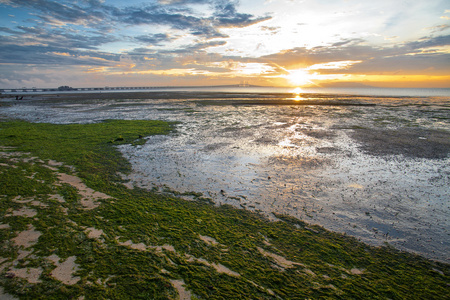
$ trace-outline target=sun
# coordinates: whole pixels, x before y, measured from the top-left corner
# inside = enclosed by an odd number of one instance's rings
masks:
[[[296,86],[301,86],[312,83],[310,79],[311,79],[311,75],[307,70],[303,69],[296,69],[294,70],[287,70],[288,74],[283,76],[290,82],[290,83]]]
[[[303,91],[300,87],[296,87],[293,91],[292,89],[292,93],[297,94],[297,95],[303,92]]]
[[[295,89],[291,91],[295,96],[295,98],[292,98],[296,101],[298,101],[302,99],[301,94],[302,92],[303,94],[303,90],[299,87],[296,87]]]

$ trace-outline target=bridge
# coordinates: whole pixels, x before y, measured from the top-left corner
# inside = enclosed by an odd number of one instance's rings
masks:
[[[36,87],[31,88],[27,88],[16,88],[4,89],[0,89],[0,93],[18,93],[23,92],[21,93],[40,92],[60,92],[83,91],[106,91],[127,90],[146,90],[151,89],[168,88],[170,87],[97,87],[77,88],[73,88],[69,87],[65,88],[34,88]]]

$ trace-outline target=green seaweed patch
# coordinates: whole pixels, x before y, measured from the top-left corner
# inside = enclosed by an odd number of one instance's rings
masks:
[[[303,299],[307,298],[378,299],[443,299],[448,298],[450,269],[448,264],[431,261],[419,256],[399,251],[390,247],[371,247],[343,234],[331,232],[289,216],[276,214],[278,221],[272,222],[260,214],[226,205],[216,206],[197,192],[180,193],[170,190],[164,192],[124,187],[116,173],[129,170],[129,166],[114,146],[123,143],[131,143],[141,136],[168,133],[172,127],[170,123],[145,121],[108,121],[97,124],[75,125],[34,124],[14,121],[0,124],[0,146],[15,147],[24,154],[15,153],[1,158],[0,182],[7,183],[0,193],[0,265],[3,269],[0,282],[6,292],[22,299],[63,299],[83,297],[87,299],[176,299],[178,292],[171,281],[181,279],[193,299]],[[97,200],[100,205],[88,209],[82,205],[83,193],[73,186],[59,181],[57,173],[63,171],[81,178],[88,187],[106,194],[111,198]],[[54,275],[58,259],[60,264],[69,260],[73,259],[72,280],[63,282]],[[39,236],[27,245],[18,245],[15,241],[24,231],[39,232]],[[37,213],[32,217],[11,212],[32,209]],[[64,162],[63,166],[49,168],[45,160]],[[37,282],[25,277],[33,271],[38,273]],[[186,201],[180,197],[190,197],[195,201]],[[17,269],[29,271],[21,273]]]

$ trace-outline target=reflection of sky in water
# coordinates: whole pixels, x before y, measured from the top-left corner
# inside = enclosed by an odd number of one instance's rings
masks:
[[[157,136],[139,150],[128,148],[136,172],[131,178],[144,187],[152,187],[155,182],[168,185],[175,190],[186,191],[199,191],[221,203],[227,203],[249,209],[290,214],[312,223],[322,224],[328,228],[353,234],[369,242],[378,243],[387,241],[397,246],[418,251],[430,251],[429,255],[442,258],[448,249],[447,234],[448,227],[447,212],[449,160],[428,160],[393,156],[388,159],[375,157],[361,153],[352,139],[348,137],[345,130],[337,130],[332,128],[365,125],[366,120],[375,117],[368,111],[354,112],[352,108],[306,108],[300,109],[273,107],[263,109],[226,107],[213,109],[209,108],[209,113],[195,116],[178,127],[178,132],[162,142],[156,142]],[[362,118],[351,119],[358,113]],[[395,126],[386,122],[385,127]],[[321,152],[316,149],[328,150]]]
[[[432,106],[365,107],[263,106],[201,106],[184,101],[149,100],[137,102],[101,101],[97,103],[45,105],[25,104],[1,109],[12,117],[24,117],[30,120],[61,123],[72,122],[89,122],[107,119],[160,119],[181,122],[170,136],[151,136],[147,144],[138,147],[124,146],[120,148],[132,164],[134,171],[130,178],[135,185],[148,188],[166,186],[179,191],[200,191],[218,203],[226,203],[253,210],[259,210],[267,214],[271,212],[286,213],[312,223],[320,224],[330,229],[349,233],[371,243],[379,244],[386,241],[400,248],[418,251],[435,258],[447,259],[449,248],[448,230],[450,159],[431,160],[422,158],[405,158],[401,156],[377,157],[362,153],[349,134],[353,128],[413,128],[418,126],[449,130],[448,111]]]

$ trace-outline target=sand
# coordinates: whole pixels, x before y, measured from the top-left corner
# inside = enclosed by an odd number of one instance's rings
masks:
[[[21,246],[25,248],[25,249],[30,247],[35,244],[41,235],[42,233],[38,231],[35,230],[34,226],[30,225],[29,224],[28,230],[20,232],[16,237],[12,239],[14,243],[18,246]]]
[[[304,266],[303,264],[296,262],[291,261],[282,256],[272,253],[263,249],[259,247],[257,247],[258,251],[263,255],[267,257],[269,257],[274,260],[276,264],[280,267],[284,269],[291,268],[295,266]]]
[[[51,271],[50,275],[65,284],[70,285],[76,284],[81,278],[73,275],[78,269],[78,265],[75,263],[76,257],[72,256],[61,262],[59,256],[53,255],[47,258],[52,261],[56,265],[55,269]]]
[[[80,195],[82,196],[81,203],[86,210],[90,210],[96,208],[101,204],[95,200],[103,199],[107,199],[111,198],[111,197],[103,193],[94,190],[86,186],[81,180],[81,179],[75,176],[62,173],[58,173],[58,178],[61,182],[70,184],[78,190]]]
[[[177,291],[179,296],[179,300],[189,300],[191,299],[191,295],[190,291],[186,290],[186,289],[184,286],[184,281],[182,280],[170,280],[171,283]]]

